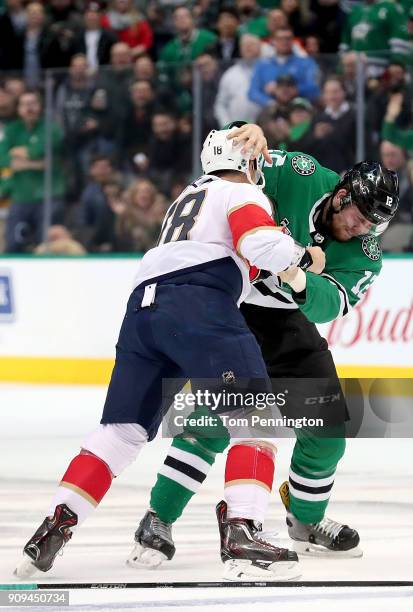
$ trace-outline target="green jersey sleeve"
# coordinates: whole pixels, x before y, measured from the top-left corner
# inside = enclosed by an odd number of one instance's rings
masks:
[[[326,269],[320,276],[307,271],[307,283],[306,290],[299,294],[291,294],[300,309],[311,322],[318,323],[329,322],[346,315],[351,308],[355,306],[375,280],[379,274],[382,266],[381,249],[378,240],[371,235],[353,239],[347,243],[332,242],[326,250]]]
[[[3,137],[0,141],[0,168],[6,168],[10,166],[11,159],[9,152],[10,149],[13,145],[12,138],[10,138],[11,129],[9,128],[14,126],[11,124],[5,126]]]
[[[407,26],[407,21],[404,14],[403,8],[398,3],[389,3],[388,8],[388,14],[386,15],[386,19],[388,27],[389,42],[392,53],[395,60],[403,61],[406,57],[412,53],[412,46]]]

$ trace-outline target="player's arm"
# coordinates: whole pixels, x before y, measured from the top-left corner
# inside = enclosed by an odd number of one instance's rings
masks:
[[[266,197],[261,194],[254,188],[244,186],[235,190],[231,203],[228,208],[228,219],[234,246],[238,254],[252,265],[260,269],[269,271],[275,274],[291,266],[295,266],[309,269],[313,262],[311,255],[307,250],[282,231],[281,227],[277,227],[272,217],[271,205]],[[244,199],[247,194],[250,198]]]
[[[319,275],[309,272],[300,271],[305,277],[305,288],[294,282],[288,282],[292,290],[292,297],[299,307],[309,320],[315,323],[326,323],[346,315],[352,307],[354,307],[377,277],[381,268],[381,261],[367,268],[354,271],[332,271],[324,272]]]
[[[242,152],[251,151],[251,158],[256,158],[262,153],[264,160],[262,169],[265,179],[265,192],[275,203],[277,200],[278,188],[281,177],[284,176],[285,180],[290,180],[288,175],[285,171],[288,166],[286,162],[297,154],[296,152],[287,152],[283,150],[268,150],[267,145],[267,141],[261,128],[255,124],[250,124],[240,121],[235,121],[225,127],[232,130],[226,138],[233,140],[234,145],[243,143]],[[316,165],[317,161],[313,160]]]

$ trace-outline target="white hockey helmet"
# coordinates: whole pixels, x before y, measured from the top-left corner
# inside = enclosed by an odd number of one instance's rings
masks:
[[[255,171],[256,179],[254,182],[250,173],[250,155],[241,152],[242,147],[242,143],[234,146],[232,140],[228,140],[227,136],[232,130],[211,130],[205,140],[201,154],[201,163],[204,174],[209,174],[219,170],[233,170],[243,172],[251,183],[262,189],[265,185],[265,179],[262,170],[263,160],[261,155],[255,160]]]

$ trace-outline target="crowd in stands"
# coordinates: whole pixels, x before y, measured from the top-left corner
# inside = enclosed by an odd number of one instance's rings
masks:
[[[0,0],[0,251],[69,254],[145,251],[155,245],[165,211],[194,173],[193,141],[196,121],[202,136],[237,119],[256,122],[263,128],[271,147],[307,152],[340,175],[357,160],[357,77],[363,73],[365,109],[364,138],[366,157],[379,159],[400,175],[401,206],[396,219],[382,240],[389,251],[413,251],[413,0],[196,0],[184,3],[180,0],[35,0]],[[199,86],[200,114],[194,114],[194,88]]]

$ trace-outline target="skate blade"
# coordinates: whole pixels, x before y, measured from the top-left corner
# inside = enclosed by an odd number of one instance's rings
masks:
[[[326,547],[307,542],[294,541],[292,549],[300,556],[306,556],[336,559],[355,558],[359,558],[363,556],[363,551],[358,546],[346,551],[335,551],[327,549]]]
[[[168,560],[165,554],[157,550],[152,549],[144,547],[138,543],[135,543],[134,549],[132,551],[126,562],[128,566],[141,569],[144,567],[153,569],[158,567],[166,560]]]
[[[13,573],[17,578],[22,579],[27,579],[31,577],[35,572],[36,574],[37,569],[32,560],[27,554],[23,554],[24,559],[16,568]]]
[[[295,561],[289,562],[276,562],[270,565],[267,569],[260,567],[254,566],[250,560],[241,560],[233,559],[225,562],[224,565],[223,580],[240,582],[249,581],[258,581],[272,582],[293,580],[301,577],[301,571],[299,567],[299,563]]]

